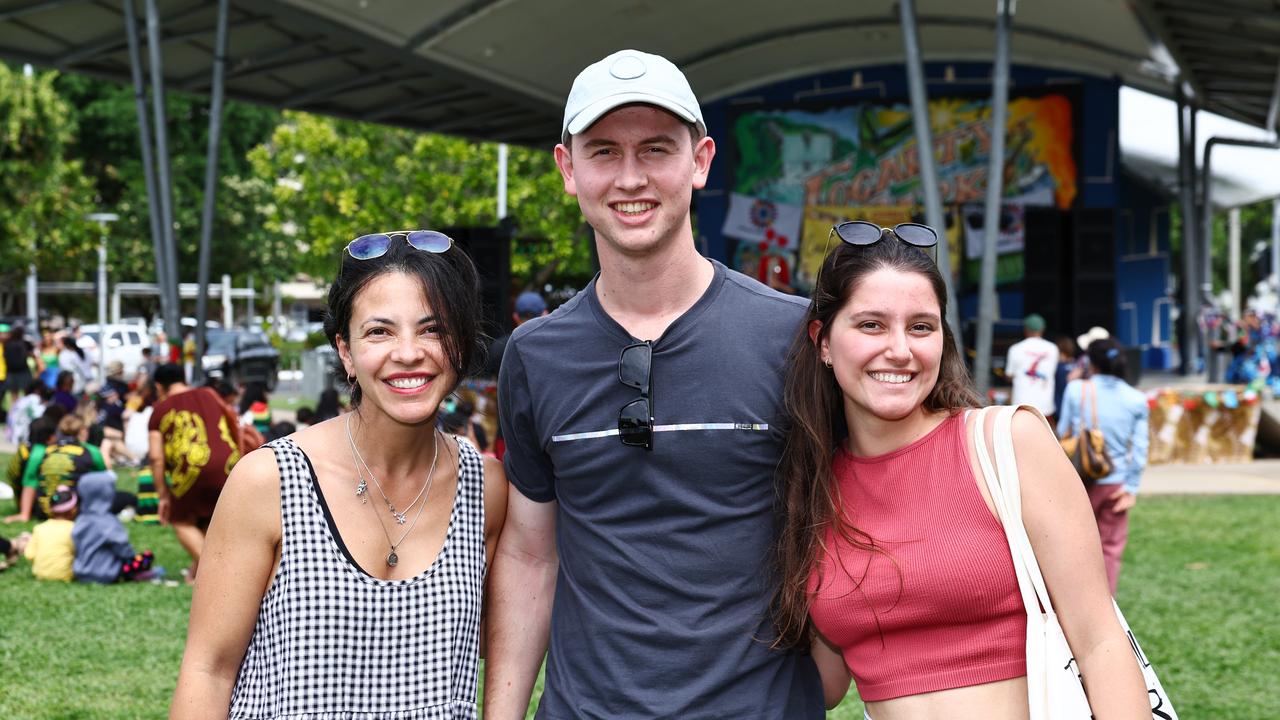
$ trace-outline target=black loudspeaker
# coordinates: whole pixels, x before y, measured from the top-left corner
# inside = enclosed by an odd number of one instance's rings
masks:
[[[1105,328],[1114,334],[1116,330],[1116,280],[1115,276],[1116,258],[1116,214],[1113,208],[1074,210],[1070,266],[1072,270],[1071,324],[1074,332],[1082,333],[1095,325]]]
[[[448,235],[469,255],[476,267],[480,279],[484,322],[482,326],[485,333],[491,337],[502,335],[511,329],[510,264],[512,233],[510,227],[461,227],[441,230]]]
[[[1025,237],[1024,246],[1024,314],[1037,313],[1044,317],[1047,325],[1046,337],[1051,338],[1057,335],[1071,333],[1071,311],[1070,293],[1071,281],[1068,238],[1070,229],[1070,218],[1068,213],[1053,207],[1026,207],[1024,218]]]

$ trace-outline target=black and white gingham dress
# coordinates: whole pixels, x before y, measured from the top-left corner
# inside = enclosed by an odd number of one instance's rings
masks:
[[[327,720],[375,718],[416,719],[475,718],[479,629],[485,562],[482,456],[461,438],[457,493],[444,544],[437,559],[423,574],[407,580],[388,581],[370,577],[355,564],[336,533],[307,457],[289,438],[271,442],[281,474],[282,544],[279,570],[262,601],[256,625],[232,693],[230,718],[304,718]]]

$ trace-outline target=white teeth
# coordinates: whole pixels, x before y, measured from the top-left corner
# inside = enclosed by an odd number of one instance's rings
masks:
[[[656,204],[648,202],[627,202],[625,203],[619,203],[614,205],[615,209],[622,213],[633,214],[637,214],[645,212],[656,206]]]
[[[912,376],[908,374],[873,373],[869,374],[875,380],[888,383],[897,384],[905,383],[910,381]]]
[[[410,389],[420,387],[426,384],[427,381],[425,377],[406,377],[388,380],[387,383],[396,388],[403,389]]]

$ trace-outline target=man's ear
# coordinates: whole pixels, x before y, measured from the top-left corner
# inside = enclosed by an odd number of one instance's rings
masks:
[[[694,166],[693,189],[701,189],[705,187],[714,155],[716,150],[714,140],[709,137],[702,137],[694,147]]]
[[[563,180],[565,192],[572,196],[576,196],[576,185],[574,180],[571,151],[569,147],[563,144],[557,144],[554,150],[554,158]]]

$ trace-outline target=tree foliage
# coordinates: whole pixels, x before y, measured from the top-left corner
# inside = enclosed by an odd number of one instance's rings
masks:
[[[1273,200],[1266,200],[1241,207],[1241,263],[1242,289],[1246,298],[1253,293],[1254,286],[1270,274],[1269,248],[1273,211]],[[1219,294],[1229,286],[1229,211],[1219,210],[1214,213],[1211,247],[1212,281],[1215,295]],[[1175,272],[1181,275],[1182,222],[1181,205],[1171,202],[1171,250],[1177,258]],[[1197,226],[1197,233],[1202,232],[1202,226]]]
[[[210,281],[229,273],[238,285],[251,273],[259,285],[305,272],[321,279],[331,275],[340,250],[351,237],[376,230],[415,227],[495,226],[497,145],[294,112],[281,112],[229,100],[225,105],[218,154],[218,177]],[[29,263],[36,262],[41,279],[91,279],[100,229],[83,218],[92,211],[114,212],[121,218],[108,228],[108,261],[112,282],[156,280],[151,224],[133,88],[85,76],[22,72],[0,63],[0,286],[18,287]],[[577,282],[594,272],[590,241],[575,201],[565,194],[549,151],[512,147],[509,156],[508,206],[518,237],[512,253],[512,274],[518,284],[540,284],[550,279]],[[180,282],[196,281],[210,106],[209,99],[170,91],[165,99]],[[155,301],[142,303],[144,311],[156,309]],[[145,109],[155,131],[150,100]]]
[[[68,75],[60,77],[56,87],[70,102],[79,127],[72,149],[96,184],[101,208],[121,215],[110,229],[109,260],[114,279],[125,281],[155,281],[150,215],[133,88],[84,76]],[[211,283],[230,273],[239,284],[251,273],[259,283],[292,276],[293,243],[264,229],[264,206],[271,202],[270,186],[253,177],[247,158],[248,150],[267,139],[280,119],[278,111],[232,101],[225,103],[218,152],[218,183],[211,247]],[[210,113],[209,98],[166,92],[166,127],[170,158],[179,282],[196,282]],[[149,99],[146,106],[154,142],[155,124]]]
[[[273,185],[273,202],[265,207],[267,231],[297,238],[299,253],[296,268],[321,279],[332,275],[341,250],[350,239],[377,230],[494,226],[497,222],[497,145],[294,112],[287,112],[269,141],[248,153],[257,180]],[[551,271],[561,277],[590,276],[592,260],[576,202],[565,194],[550,152],[511,147],[508,162],[508,207],[519,237],[533,240],[517,244],[512,255],[512,276],[527,282],[542,282]]]
[[[57,72],[26,74],[0,62],[0,179],[0,286],[17,287],[33,261],[47,279],[78,279],[84,264],[92,263],[97,243],[84,240],[98,237],[96,229],[83,216],[94,208],[94,186],[72,148],[77,126],[70,106],[56,91]]]

